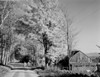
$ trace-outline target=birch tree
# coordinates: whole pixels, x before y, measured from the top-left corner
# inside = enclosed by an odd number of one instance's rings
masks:
[[[0,39],[1,37],[1,43],[0,41],[1,45],[1,63],[4,64],[3,61],[4,63],[4,57],[5,53],[4,49],[5,51],[5,46],[8,47],[6,46],[8,42],[7,40],[10,38],[6,38],[10,35],[8,35],[5,33],[3,27],[4,29],[3,25],[4,27],[4,22],[9,15],[10,9],[10,8],[7,1],[0,1],[1,4],[0,5],[1,6],[0,9],[1,9],[0,12],[0,20],[1,18],[0,23],[0,28],[1,34]],[[7,37],[5,37],[6,35]],[[9,33],[9,32],[8,31],[8,33]],[[9,45],[10,45],[10,44],[9,43]]]

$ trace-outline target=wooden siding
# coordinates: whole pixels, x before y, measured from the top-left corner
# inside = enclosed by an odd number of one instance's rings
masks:
[[[93,63],[91,58],[90,58],[82,52],[80,51],[78,52],[70,58],[70,62],[72,70],[75,71],[81,72],[89,70],[94,71],[98,70],[97,69],[97,67],[95,63]]]

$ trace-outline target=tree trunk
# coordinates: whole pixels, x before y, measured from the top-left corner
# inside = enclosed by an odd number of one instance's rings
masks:
[[[3,49],[1,47],[1,64],[3,64],[2,60],[3,54]]]
[[[48,61],[47,54],[47,45],[45,48],[45,68],[47,68]]]
[[[68,64],[69,62],[68,66],[68,70],[70,70],[70,63],[71,51],[70,45],[68,45],[68,62],[69,60]]]
[[[4,66],[5,64],[5,50],[3,48],[2,60]]]
[[[1,63],[3,66],[3,63],[4,51],[3,47],[1,47]]]
[[[8,64],[7,63],[7,54],[8,56],[7,51],[5,51],[4,56],[4,65]]]

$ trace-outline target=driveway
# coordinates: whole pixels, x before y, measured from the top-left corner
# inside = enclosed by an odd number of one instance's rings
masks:
[[[39,77],[39,76],[35,71],[27,70],[11,70],[9,73],[4,76],[5,77]]]

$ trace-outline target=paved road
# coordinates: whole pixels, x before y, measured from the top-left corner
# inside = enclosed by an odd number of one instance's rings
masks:
[[[37,75],[35,71],[27,70],[12,70],[7,74],[6,73],[5,77],[38,77],[39,76],[38,73]]]

